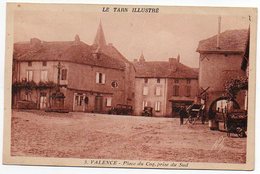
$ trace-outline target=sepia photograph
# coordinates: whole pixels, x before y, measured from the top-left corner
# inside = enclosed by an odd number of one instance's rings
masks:
[[[254,137],[255,81],[256,9],[252,8],[171,7],[143,6],[69,4],[28,4],[10,3],[7,5],[6,58],[5,90],[4,155],[4,163],[9,164],[109,167],[203,169],[225,169],[252,170],[254,165]]]

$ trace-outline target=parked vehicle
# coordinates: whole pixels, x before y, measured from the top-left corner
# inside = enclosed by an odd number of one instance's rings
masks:
[[[151,107],[144,107],[144,109],[142,113],[142,116],[153,116],[153,108]]]
[[[244,110],[235,110],[227,114],[226,122],[227,136],[231,137],[230,136],[232,132],[233,133],[237,134],[240,138],[245,137],[246,137],[247,125],[247,112]]]
[[[133,109],[131,105],[117,104],[116,106],[111,108],[108,112],[108,114],[119,115],[132,115],[133,113]]]

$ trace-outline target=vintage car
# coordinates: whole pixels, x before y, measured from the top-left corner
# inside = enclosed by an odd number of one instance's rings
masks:
[[[108,112],[108,114],[119,115],[132,115],[133,113],[133,109],[131,105],[117,104],[116,106],[111,108]]]
[[[227,136],[230,136],[231,133],[237,134],[239,138],[246,137],[247,125],[247,112],[244,110],[235,110],[227,114],[226,122]]]
[[[142,113],[142,116],[153,116],[153,108],[151,107],[144,107],[144,109]]]

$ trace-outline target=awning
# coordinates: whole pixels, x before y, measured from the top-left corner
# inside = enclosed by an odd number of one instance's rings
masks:
[[[168,100],[172,102],[174,101],[187,102],[191,102],[195,101],[195,96],[194,98],[190,97],[180,96],[173,96],[168,99]]]

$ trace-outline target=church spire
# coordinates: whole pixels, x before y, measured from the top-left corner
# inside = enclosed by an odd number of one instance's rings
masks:
[[[94,41],[95,42],[92,44],[97,45],[100,47],[106,46],[106,42],[102,26],[101,19],[97,30],[97,31]]]
[[[141,62],[145,62],[145,58],[144,57],[143,52],[142,50],[139,60]]]

